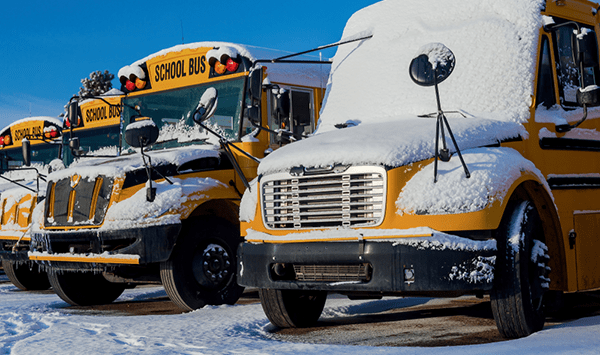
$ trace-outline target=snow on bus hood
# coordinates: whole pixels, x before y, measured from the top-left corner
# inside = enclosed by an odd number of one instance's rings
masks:
[[[396,167],[434,157],[436,118],[404,117],[391,121],[386,121],[370,124],[366,124],[325,132],[280,148],[264,158],[259,166],[259,174],[284,171],[296,166],[313,167],[324,167],[335,164],[352,165],[381,165],[391,167]],[[520,123],[477,118],[459,118],[449,113],[448,120],[458,145],[461,150],[495,144],[503,140],[520,137],[527,138],[527,132]],[[455,151],[451,140],[447,136],[447,143],[450,150]]]
[[[77,174],[86,179],[93,179],[100,175],[111,177],[123,176],[128,172],[144,168],[141,153],[134,153],[134,154],[113,158],[81,158],[66,169],[53,173],[48,176],[48,181],[57,181],[71,176]],[[152,158],[152,166],[156,167],[161,165],[172,164],[179,166],[195,159],[206,157],[219,157],[218,146],[210,145],[203,145],[201,146],[194,146],[182,147],[146,152]]]

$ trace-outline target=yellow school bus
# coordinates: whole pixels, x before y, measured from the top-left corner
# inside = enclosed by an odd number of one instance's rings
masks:
[[[2,135],[7,143],[16,138],[15,144],[7,145],[3,148],[7,157],[7,165],[10,167],[22,165],[21,141],[24,134],[31,141],[32,163],[40,162],[48,166],[51,160],[57,159],[52,165],[52,169],[60,169],[70,165],[78,156],[81,160],[87,154],[97,155],[102,147],[104,154],[118,155],[120,139],[120,96],[116,92],[114,96],[108,94],[104,99],[90,99],[80,103],[82,118],[72,130],[68,122],[52,118],[43,121],[29,120],[11,125]],[[33,212],[39,201],[44,201],[46,190],[46,182],[42,181],[38,188],[31,172],[20,183],[27,186],[18,186],[13,183],[7,183],[7,188],[0,195],[1,216],[0,221],[0,243],[3,247],[0,251],[3,267],[9,279],[14,285],[23,290],[42,290],[50,287],[47,274],[28,259],[31,235],[30,230]],[[72,137],[77,137],[81,143],[76,157],[70,149],[64,149]],[[28,172],[22,168],[12,172],[23,175]],[[44,141],[31,139],[43,135]]]
[[[299,71],[297,65],[275,63],[264,66],[254,64],[257,60],[273,58],[272,52],[260,48],[217,42],[202,42],[166,49],[121,69],[118,74],[125,96],[122,101],[123,107],[122,153],[119,158],[94,160],[50,175],[45,209],[33,234],[32,250],[28,256],[46,268],[53,288],[62,299],[73,305],[110,303],[131,285],[162,282],[169,297],[181,308],[191,310],[210,304],[236,303],[243,289],[236,284],[235,255],[240,240],[238,210],[242,194],[256,174],[257,162],[278,146],[311,133],[315,127],[329,67]],[[276,133],[274,140],[265,129]]]
[[[26,118],[12,123],[0,132],[0,169],[3,177],[0,183],[0,220],[2,227],[0,231],[0,256],[3,268],[10,280],[17,285],[22,286],[16,279],[16,275],[20,273],[27,273],[33,279],[31,284],[40,285],[41,289],[49,288],[46,274],[40,275],[37,269],[31,271],[27,263],[26,251],[20,262],[22,266],[17,270],[17,258],[13,258],[13,247],[20,241],[28,245],[28,238],[24,238],[22,233],[14,233],[9,229],[21,227],[15,219],[17,215],[24,215],[26,224],[31,212],[35,206],[35,197],[39,189],[45,187],[44,181],[40,182],[40,177],[47,173],[51,162],[61,156],[62,121],[58,118],[42,116]],[[23,141],[30,145],[31,162],[27,162],[23,155]]]
[[[262,305],[272,324],[282,327],[312,326],[321,315],[327,292],[343,293],[352,298],[423,295],[452,296],[466,294],[489,295],[496,324],[502,335],[510,338],[526,336],[543,328],[548,301],[563,293],[598,289],[600,285],[600,241],[597,237],[600,220],[600,137],[598,27],[597,4],[581,0],[515,1],[483,4],[477,1],[454,2],[441,12],[434,0],[410,3],[381,2],[355,14],[347,24],[345,36],[361,30],[372,30],[372,38],[337,52],[319,128],[313,137],[278,150],[260,162],[258,185],[244,198],[241,228],[245,241],[239,250],[239,284],[259,288]],[[373,62],[374,52],[390,60],[380,66]],[[496,4],[508,12],[493,10]]]

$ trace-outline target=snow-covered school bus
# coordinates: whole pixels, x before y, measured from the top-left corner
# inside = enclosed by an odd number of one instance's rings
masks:
[[[543,328],[546,301],[561,294],[600,288],[600,155],[600,106],[597,3],[577,0],[446,1],[436,0],[402,1],[384,0],[355,13],[345,26],[344,37],[369,32],[373,38],[338,49],[334,58],[319,127],[312,137],[276,151],[260,162],[258,183],[245,195],[240,208],[245,243],[239,248],[238,283],[259,288],[262,305],[272,324],[282,327],[301,327],[316,323],[322,311],[327,292],[345,293],[351,298],[375,298],[384,296],[488,294],[498,329],[504,337],[522,337]]]
[[[28,264],[27,253],[29,245],[29,236],[25,237],[21,230],[26,230],[30,220],[31,212],[36,205],[38,190],[45,188],[45,182],[39,179],[48,173],[52,162],[61,156],[62,121],[58,118],[42,116],[22,119],[12,123],[0,132],[0,169],[2,176],[0,183],[0,256],[3,268],[10,281],[22,289],[49,289],[48,277],[42,272]],[[23,155],[23,144],[29,145],[29,157]],[[17,252],[21,243],[23,252]]]
[[[68,166],[78,157],[82,157],[88,154],[111,154],[115,156],[119,150],[120,122],[120,99],[118,91],[114,90],[106,94],[104,99],[85,100],[80,103],[81,118],[71,130],[69,122],[49,117],[42,123],[38,120],[27,120],[25,123],[32,128],[24,128],[22,124],[17,124],[19,131],[12,129],[13,134],[4,140],[9,143],[14,137],[21,141],[14,132],[24,132],[30,141],[31,163],[45,174]],[[45,181],[38,182],[31,171],[21,168],[12,171],[11,175],[19,174],[23,178],[18,182],[22,187],[6,181],[6,189],[0,193],[0,206],[2,206],[0,221],[0,255],[4,269],[9,279],[14,285],[23,290],[42,290],[50,287],[46,272],[38,268],[34,263],[29,261],[27,254],[30,248],[32,213],[38,203],[44,199],[47,185]],[[6,154],[9,167],[23,165],[22,146],[7,145]],[[81,146],[74,157],[72,150],[66,148],[72,136],[78,138]],[[40,130],[45,140],[52,143],[44,143],[34,134]]]
[[[282,63],[256,64],[258,60],[273,58],[281,54],[260,48],[220,42],[200,42],[166,49],[123,68],[118,73],[125,96],[123,100],[123,150],[120,158],[91,160],[49,176],[48,194],[34,231],[30,258],[45,266],[53,288],[62,299],[73,305],[109,303],[118,297],[126,287],[147,283],[162,283],[169,297],[181,308],[191,310],[210,304],[235,303],[244,290],[236,284],[236,251],[240,241],[238,207],[249,180],[255,178],[258,161],[279,145],[311,133],[314,128],[324,91],[329,66]]]

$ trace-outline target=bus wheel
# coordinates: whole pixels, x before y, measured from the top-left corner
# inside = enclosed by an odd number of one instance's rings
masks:
[[[498,252],[495,268],[494,286],[490,295],[493,314],[499,331],[504,338],[517,338],[527,336],[542,329],[545,321],[543,305],[543,296],[549,287],[547,246],[543,243],[544,237],[541,220],[533,204],[529,201],[521,201],[515,200],[510,202],[498,230],[497,239]]]
[[[25,291],[42,290],[46,290],[50,288],[50,285],[47,273],[41,270],[37,264],[26,263],[19,265],[12,261],[6,260],[2,260],[2,266],[9,280],[18,288]]]
[[[53,289],[58,296],[66,302],[74,306],[86,306],[106,304],[112,303],[115,300],[122,294],[126,286],[126,284],[112,283],[105,279],[102,274],[98,274],[87,272],[53,271],[48,273],[48,278]]]
[[[185,310],[193,310],[201,308],[205,305],[235,304],[245,289],[236,283],[236,258],[237,248],[241,240],[238,227],[224,220],[212,218],[214,219],[196,219],[185,224],[169,260],[161,263],[160,274],[163,285],[168,296],[177,306]]]
[[[327,291],[310,291],[288,290],[259,289],[259,294],[262,306],[265,313],[272,324],[278,327],[285,328],[295,328],[308,327],[314,325],[318,320],[323,310],[327,296]]]

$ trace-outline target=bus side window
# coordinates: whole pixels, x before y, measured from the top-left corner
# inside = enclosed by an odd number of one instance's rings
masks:
[[[577,106],[576,94],[577,90],[580,86],[580,76],[579,69],[573,58],[573,51],[572,47],[576,30],[576,26],[565,26],[557,28],[554,32],[556,47],[556,51],[555,55],[557,59],[559,90],[561,105],[568,106]],[[598,78],[599,74],[598,63],[598,51],[595,45],[594,47],[589,49],[590,52],[584,54],[588,59],[592,58],[595,60],[587,60],[587,65],[584,66],[583,87],[591,85],[598,85]],[[581,26],[582,31],[587,31],[586,35],[596,37],[595,32],[588,28]]]
[[[544,107],[549,108],[553,106],[556,102],[553,77],[551,57],[550,54],[549,41],[547,36],[543,36],[542,41],[538,74],[536,100],[536,107],[542,104]]]

